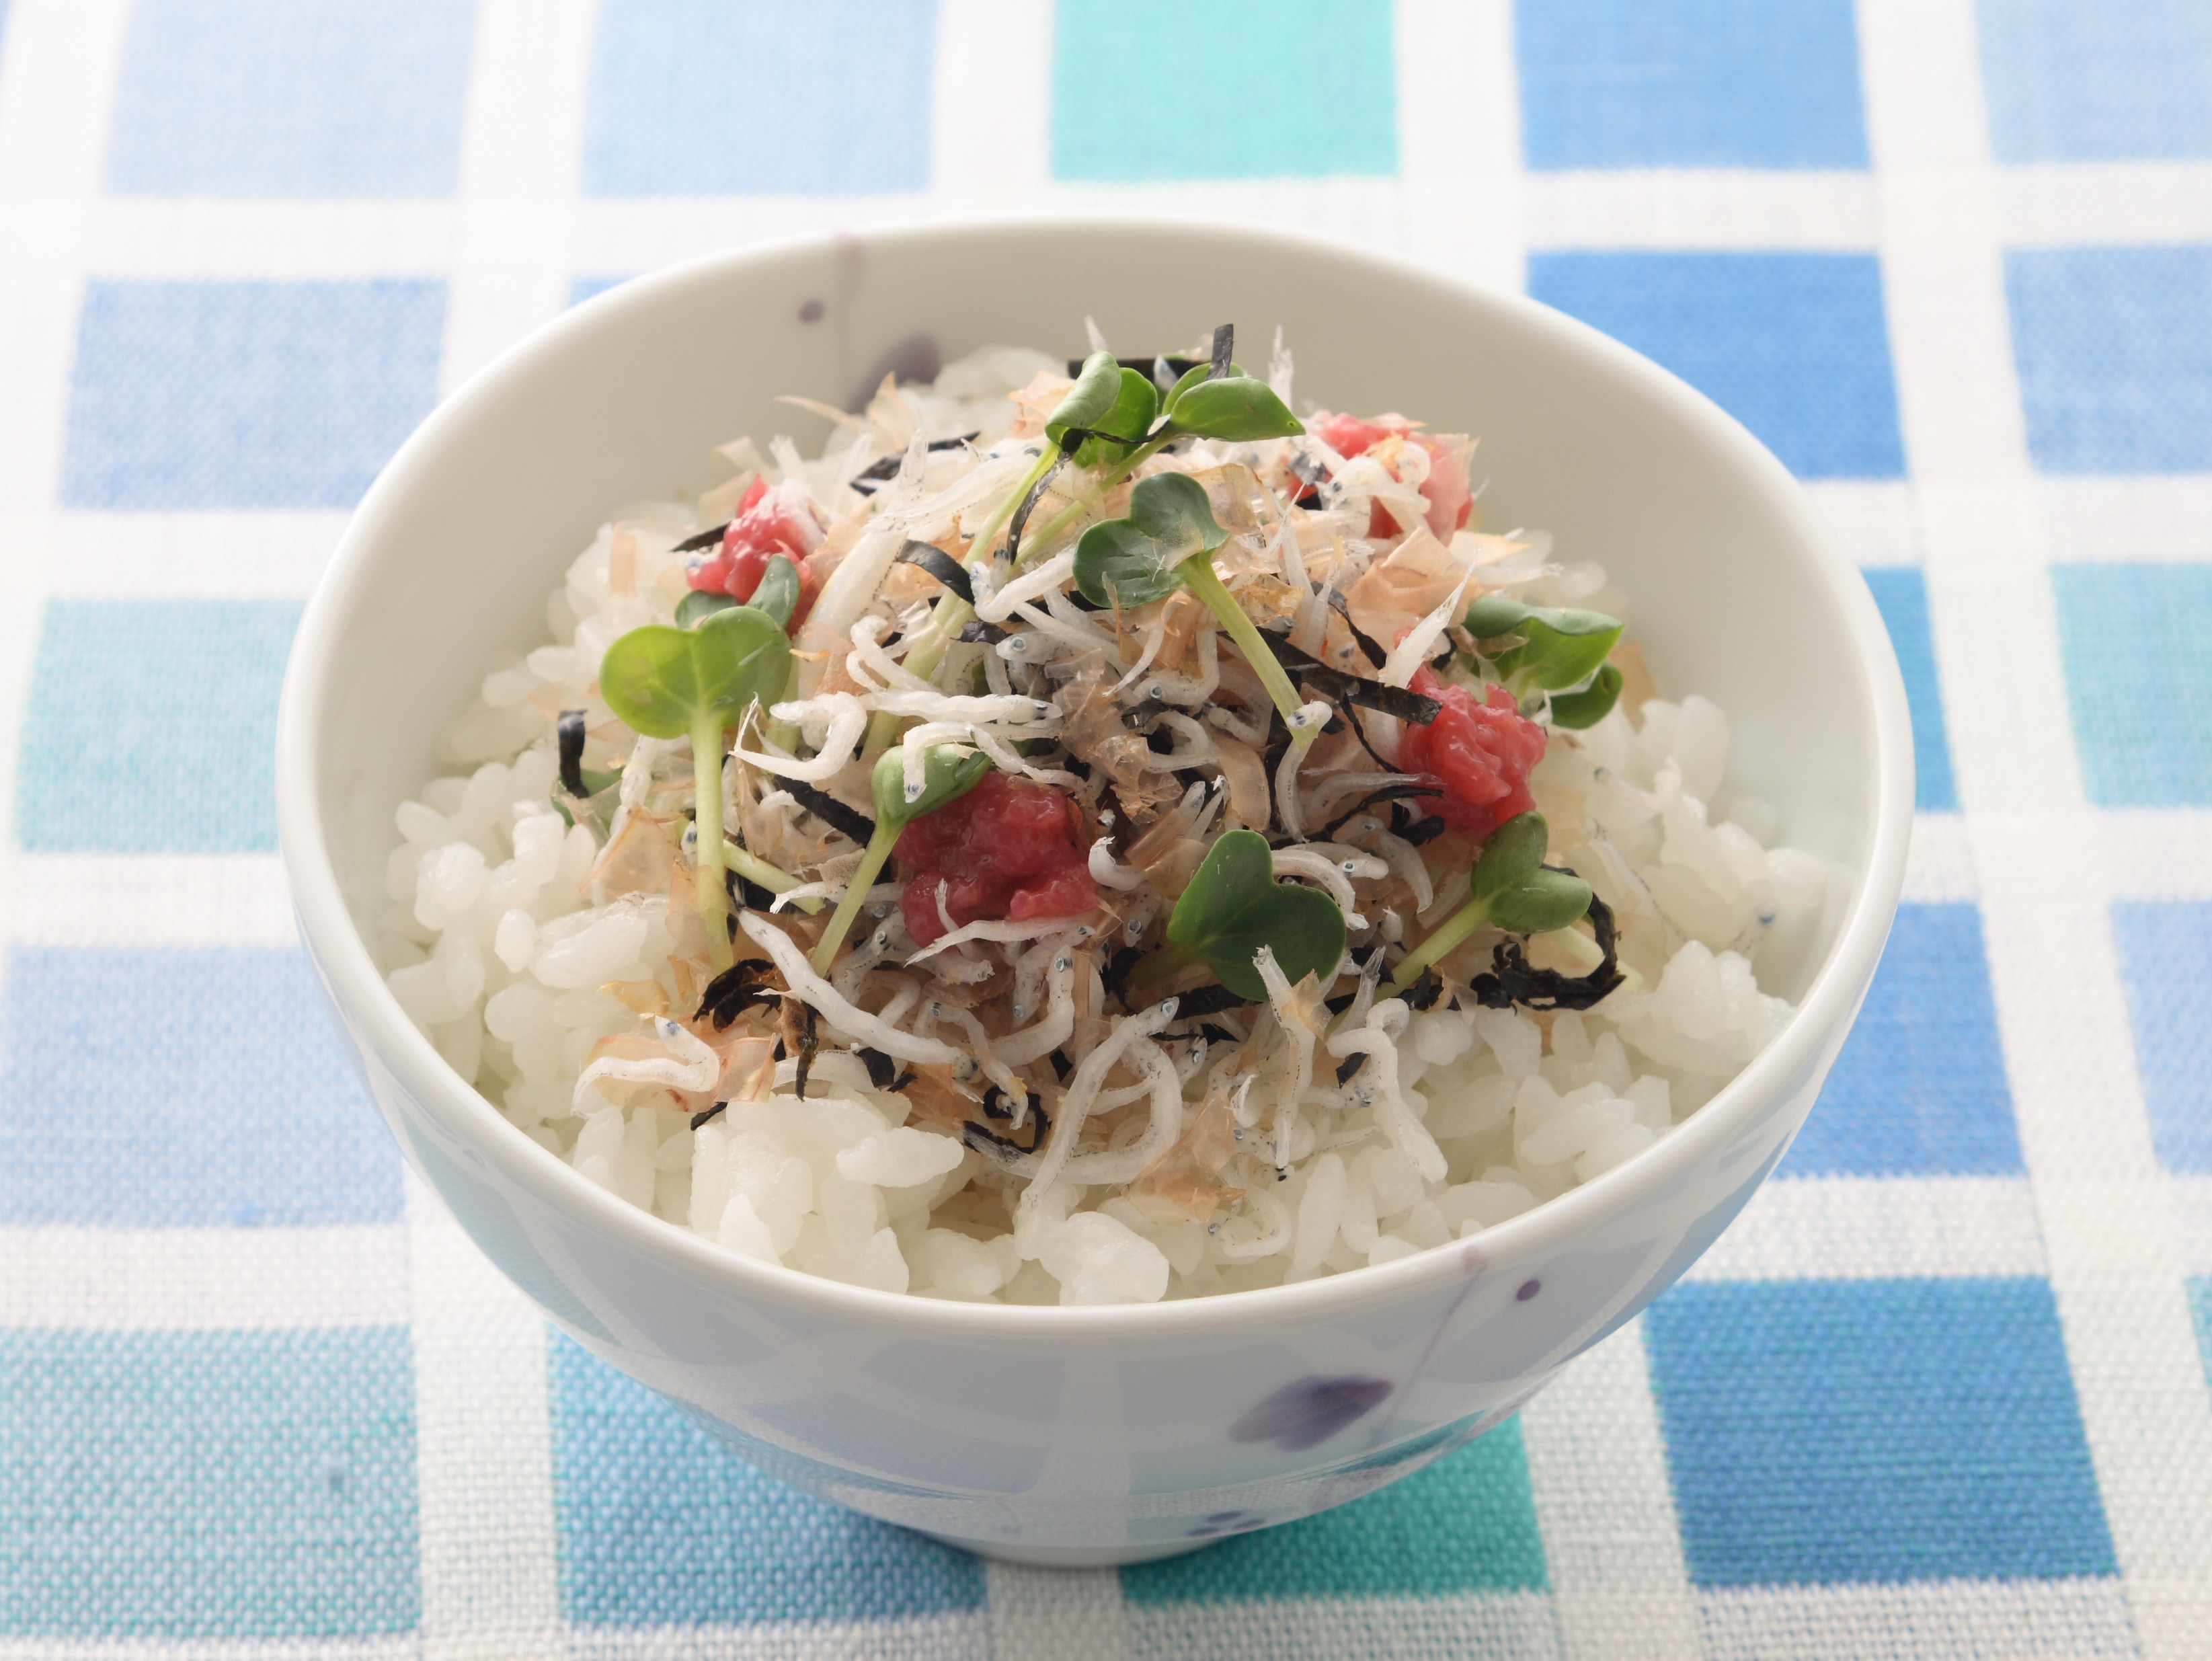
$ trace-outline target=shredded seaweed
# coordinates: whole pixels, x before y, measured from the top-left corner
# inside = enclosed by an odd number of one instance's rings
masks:
[[[775,971],[771,964],[754,958],[737,963],[714,977],[705,989],[693,1019],[708,1020],[719,1031],[728,1028],[746,1008],[780,1001],[785,995],[781,986],[767,983]]]
[[[720,544],[732,521],[725,521],[720,525],[696,533],[674,545],[673,552],[683,553],[700,551]]]
[[[1432,795],[1436,793],[1436,786],[1407,775],[1405,782],[1384,786],[1362,797],[1349,808],[1312,834],[1307,840],[1316,842],[1329,842],[1344,826],[1376,804],[1392,802],[1406,797]]]
[[[1030,1145],[1026,1147],[972,1120],[963,1126],[963,1141],[978,1153],[1005,1164],[1015,1158],[1024,1157],[1043,1147],[1048,1137],[1052,1122],[1039,1097],[1032,1093],[1030,1098],[1031,1108],[1030,1123],[1034,1127]],[[1011,1119],[1010,1110],[997,1116]]]
[[[1250,1007],[1259,1001],[1243,997],[1226,987],[1218,985],[1199,988],[1178,995],[1176,1013],[1178,1019],[1204,1016],[1234,1008]]]
[[[1360,1071],[1368,1059],[1368,1053],[1361,1050],[1347,1057],[1336,1069],[1336,1081],[1340,1088],[1346,1084]]]
[[[1381,682],[1332,668],[1290,643],[1285,636],[1288,630],[1263,628],[1260,632],[1286,671],[1296,678],[1314,687],[1332,702],[1344,702],[1367,707],[1419,726],[1431,724],[1441,712],[1442,703],[1404,689],[1387,686]]]
[[[729,1104],[726,1099],[714,1103],[708,1107],[691,1116],[689,1123],[691,1129],[696,1131],[725,1111]]]
[[[958,638],[963,643],[996,645],[1010,637],[1011,630],[975,618],[963,625]]]
[[[1074,1063],[1066,1055],[1064,1049],[1055,1049],[1048,1058],[1059,1080],[1064,1084],[1074,1069]]]
[[[1444,982],[1432,968],[1425,970],[1414,984],[1400,995],[1412,1010],[1425,1012],[1432,1008],[1441,1001],[1445,990]]]
[[[972,605],[975,600],[973,585],[968,572],[958,563],[937,547],[915,539],[908,539],[893,563],[915,563],[963,602]]]
[[[891,1088],[898,1073],[898,1066],[895,1058],[882,1051],[871,1047],[860,1046],[854,1052],[866,1067],[872,1087],[880,1090]]]
[[[1625,977],[1618,967],[1616,922],[1610,908],[1593,893],[1588,914],[1603,960],[1585,976],[1570,977],[1559,970],[1535,968],[1527,961],[1524,940],[1510,936],[1492,949],[1492,970],[1476,976],[1470,985],[1478,1003],[1486,1007],[1504,1008],[1518,1004],[1537,1010],[1584,1010],[1593,1007],[1621,985]]]
[[[1327,604],[1341,619],[1359,648],[1378,671],[1383,666],[1388,654],[1386,649],[1358,627],[1352,617],[1348,599],[1342,590],[1332,587],[1327,595]]]
[[[832,795],[802,780],[781,779],[778,787],[789,792],[806,811],[841,833],[865,848],[874,836],[877,827],[874,820]]]
[[[559,775],[562,787],[573,797],[582,800],[591,794],[582,776],[581,758],[586,739],[586,711],[580,709],[562,710],[556,720]]]
[[[810,1071],[819,1049],[819,1014],[811,1004],[798,999],[790,999],[784,1004],[784,1025],[789,1050],[799,1058],[794,1081],[794,1092],[802,1101],[806,1096]]]

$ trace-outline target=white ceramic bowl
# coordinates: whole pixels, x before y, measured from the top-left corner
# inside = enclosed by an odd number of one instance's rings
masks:
[[[1912,804],[1911,749],[1902,683],[1876,609],[1780,464],[1711,402],[1628,350],[1542,307],[1344,245],[1270,230],[1176,221],[1082,218],[935,224],[718,254],[621,287],[561,317],[468,383],[416,432],[365,497],[302,621],[283,698],[277,779],[283,850],[307,942],[372,1091],[407,1155],[490,1258],[578,1342],[673,1400],[745,1457],[801,1488],[999,1556],[1060,1563],[1132,1561],[1327,1507],[1396,1480],[1504,1420],[1571,1358],[1632,1316],[1708,1247],[1773,1166],[1810,1107],[1874,973],[1899,891]],[[1779,1040],[1674,1135],[1615,1170],[1473,1240],[1289,1287],[1156,1305],[1074,1309],[968,1305],[865,1291],[737,1256],[614,1198],[522,1135],[445,1065],[389,995],[362,938],[380,913],[395,806],[433,774],[433,743],[498,652],[544,641],[543,598],[615,503],[703,489],[708,447],[741,433],[821,435],[779,392],[847,403],[895,364],[912,372],[993,341],[1080,353],[1086,311],[1125,349],[1170,349],[1233,319],[1250,355],[1285,326],[1303,398],[1359,411],[1396,408],[1479,435],[1485,523],[1548,526],[1565,557],[1600,558],[1632,599],[1632,624],[1662,685],[1713,697],[1732,719],[1731,783],[1779,806],[1784,839],[1832,857],[1839,871],[1817,937],[1762,972],[1802,1006]]]

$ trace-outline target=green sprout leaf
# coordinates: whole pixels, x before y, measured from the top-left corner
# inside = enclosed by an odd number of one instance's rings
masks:
[[[1208,363],[1196,363],[1183,373],[1171,386],[1161,405],[1162,412],[1172,417],[1178,403],[1189,389],[1206,380],[1212,373]]]
[[[600,692],[613,712],[635,731],[660,739],[684,737],[704,715],[718,715],[720,727],[733,726],[750,703],[781,694],[789,672],[790,646],[782,629],[765,613],[745,605],[715,611],[694,630],[654,624],[631,630],[609,646],[600,667]]]
[[[992,767],[988,757],[979,751],[956,745],[937,745],[924,750],[924,776],[920,792],[910,796],[906,784],[903,748],[887,750],[876,762],[870,778],[878,837],[888,824],[894,835],[908,823],[968,793]]]
[[[1548,824],[1540,812],[1527,812],[1511,818],[1491,834],[1470,873],[1470,897],[1486,902],[1520,884],[1540,868],[1548,843]]]
[[[1123,392],[1122,372],[1111,353],[1103,351],[1092,354],[1085,362],[1081,374],[1049,417],[1045,432],[1055,446],[1059,444],[1069,428],[1087,429],[1097,427],[1115,406]]]
[[[803,590],[797,565],[787,557],[778,553],[769,559],[757,587],[745,605],[769,616],[780,627],[787,630]]]
[[[1253,960],[1261,946],[1272,947],[1282,972],[1294,983],[1308,974],[1328,976],[1341,960],[1346,937],[1343,914],[1333,898],[1317,890],[1274,880],[1271,851],[1264,837],[1249,830],[1234,830],[1219,836],[1182,895],[1170,916],[1166,933],[1169,946],[1137,970],[1132,980],[1156,981],[1193,962],[1203,964],[1223,985],[1243,998],[1264,1000],[1267,991]]]
[[[1176,432],[1231,441],[1243,441],[1299,435],[1306,430],[1266,382],[1242,374],[1232,374],[1188,385],[1180,382],[1168,408],[1170,424]]]
[[[740,604],[734,597],[718,590],[707,589],[689,591],[675,608],[675,625],[681,629],[691,629],[716,612],[732,608]]]
[[[1075,578],[1080,591],[1096,605],[1128,608],[1145,605],[1170,593],[1184,581],[1184,562],[1209,555],[1228,539],[1229,532],[1214,520],[1205,488],[1186,474],[1163,472],[1140,480],[1131,495],[1129,517],[1094,525],[1080,539],[1075,555]]]
[[[723,735],[752,703],[778,695],[788,681],[791,645],[781,626],[763,611],[742,605],[715,611],[691,630],[654,624],[631,630],[611,644],[600,662],[600,694],[618,718],[643,735],[666,739],[689,735],[692,745],[700,881],[696,885],[698,907],[717,967],[727,961],[729,944],[723,921],[726,899],[720,874],[726,866],[722,817]]]
[[[1462,626],[1478,641],[1486,642],[1517,636],[1517,641],[1486,654],[1502,679],[1516,693],[1560,691],[1580,686],[1599,672],[1623,632],[1623,623],[1605,614],[1577,608],[1537,608],[1500,594],[1489,594],[1476,602],[1465,615]]]
[[[1097,432],[1112,435],[1126,442],[1110,447],[1097,437],[1083,441],[1073,459],[1081,466],[1095,466],[1103,461],[1118,459],[1146,438],[1158,409],[1158,392],[1150,378],[1134,369],[1121,369],[1121,387],[1112,408],[1089,426]]]
[[[1519,883],[1495,896],[1490,903],[1490,921],[1515,934],[1533,934],[1565,928],[1588,914],[1593,892],[1589,884],[1572,873],[1541,867],[1528,874]]]
[[[1610,712],[1617,702],[1623,686],[1622,672],[1609,661],[1602,665],[1587,689],[1580,691],[1555,693],[1550,702],[1553,725],[1568,729],[1583,729],[1595,725]]]

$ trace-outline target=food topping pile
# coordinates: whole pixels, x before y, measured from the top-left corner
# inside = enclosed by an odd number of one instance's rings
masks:
[[[720,480],[696,502],[636,504],[611,518],[548,599],[549,644],[494,668],[445,741],[456,772],[400,808],[384,945],[392,989],[447,1059],[532,1138],[613,1192],[743,1254],[881,1290],[1026,1304],[1146,1301],[1274,1284],[1393,1258],[1493,1226],[1651,1146],[1743,1067],[1789,1015],[1753,972],[1762,944],[1818,922],[1827,868],[1772,842],[1773,811],[1723,789],[1727,721],[1707,700],[1660,698],[1599,567],[1559,562],[1542,533],[1477,529],[1472,440],[1396,414],[1291,413],[1291,362],[1279,337],[1265,379],[1239,366],[1227,326],[1185,357],[1076,361],[994,348],[945,367],[932,384],[885,382],[860,415],[788,399],[833,424],[822,457],[743,438],[714,452]]]

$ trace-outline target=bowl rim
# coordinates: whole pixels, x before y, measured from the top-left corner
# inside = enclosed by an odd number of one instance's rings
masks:
[[[279,706],[275,779],[281,854],[305,944],[335,1004],[402,1087],[509,1183],[623,1248],[744,1301],[810,1305],[821,1315],[951,1336],[1044,1341],[1166,1335],[1340,1315],[1357,1304],[1404,1298],[1505,1262],[1548,1256],[1714,1152],[1849,1023],[1885,943],[1901,891],[1913,811],[1913,750],[1902,674],[1870,592],[1787,470],[1749,431],[1700,392],[1620,342],[1526,295],[1489,288],[1408,258],[1315,232],[1185,213],[1012,212],[795,235],[708,252],[628,280],[568,310],[511,345],[434,407],[383,468],[353,514],[303,612],[290,654]],[[1148,1304],[1065,1306],[975,1304],[857,1287],[735,1253],[603,1189],[523,1133],[453,1071],[398,1007],[346,908],[322,828],[318,741],[337,645],[389,518],[450,435],[466,428],[523,373],[614,319],[753,267],[849,248],[856,239],[874,248],[1103,231],[1139,237],[1240,242],[1258,256],[1337,261],[1477,309],[1641,390],[1762,491],[1794,535],[1785,556],[1805,562],[1846,627],[1874,738],[1872,836],[1831,950],[1778,1038],[1669,1135],[1619,1165],[1474,1237],[1297,1283]]]

